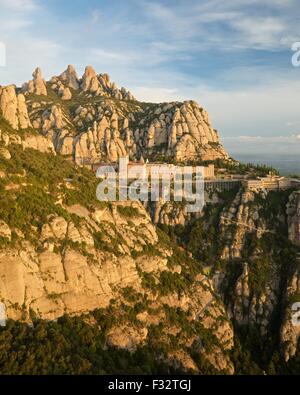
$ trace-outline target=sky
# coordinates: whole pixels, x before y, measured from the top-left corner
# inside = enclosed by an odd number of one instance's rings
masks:
[[[0,85],[15,84],[19,85],[29,80],[35,67],[40,66],[46,79],[61,73],[68,64],[73,64],[81,76],[86,65],[91,64],[100,73],[108,73],[118,86],[125,86],[140,100],[158,102],[194,99],[208,110],[214,127],[219,130],[226,146],[266,146],[300,152],[300,68],[292,65],[292,44],[300,41],[300,13],[299,0],[103,0],[0,0],[0,41],[6,46],[6,67],[0,66]]]

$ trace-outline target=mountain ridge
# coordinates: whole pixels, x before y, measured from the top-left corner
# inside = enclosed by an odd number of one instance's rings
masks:
[[[227,176],[264,177],[271,169],[265,166],[244,165],[230,160],[220,144],[218,135],[211,126],[207,112],[194,102],[153,104],[102,96],[102,86],[90,69],[81,91],[81,82],[70,68],[51,82],[43,81],[41,70],[36,70],[32,81],[17,90],[15,86],[0,87],[0,302],[6,314],[7,327],[0,330],[0,337],[4,345],[0,350],[0,370],[22,373],[87,373],[116,372],[119,358],[139,372],[153,372],[156,362],[166,372],[190,372],[202,374],[277,374],[298,372],[300,360],[299,346],[300,326],[293,325],[293,303],[299,302],[300,198],[296,185],[286,190],[247,189],[247,184],[238,184],[228,192],[217,188],[205,190],[205,207],[201,213],[185,213],[185,203],[159,201],[144,207],[140,202],[99,202],[96,198],[97,178],[81,161],[115,161],[122,155],[129,155],[132,160],[138,160],[142,154],[148,160],[180,163],[218,159]],[[102,358],[107,358],[106,352],[114,357],[108,369]],[[43,341],[47,346],[47,353],[40,357]],[[57,355],[57,350],[63,352],[63,360]],[[15,355],[22,356],[22,367]],[[27,353],[29,338],[31,351]],[[74,340],[73,331],[78,334]]]
[[[221,144],[219,134],[211,125],[208,113],[194,101],[176,102],[156,104],[138,102],[126,88],[118,89],[107,74],[97,74],[91,66],[87,66],[81,80],[72,65],[67,68],[60,76],[53,77],[47,82],[43,79],[41,70],[37,68],[33,74],[33,79],[18,89],[13,85],[0,88],[0,112],[15,130],[33,128],[49,140],[53,145],[56,152],[70,157],[78,163],[87,159],[91,161],[116,161],[119,157],[128,156],[133,160],[138,160],[141,156],[153,160],[163,156],[180,163],[188,160],[201,161],[221,159],[228,160],[228,155]]]

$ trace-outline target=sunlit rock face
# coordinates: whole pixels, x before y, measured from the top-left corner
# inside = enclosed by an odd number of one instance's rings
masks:
[[[25,98],[23,94],[17,94],[14,84],[6,87],[0,87],[0,113],[3,117],[11,126],[14,130],[25,129],[32,126],[29,117],[27,108]]]
[[[22,94],[18,94],[13,86],[2,89],[1,102],[1,112],[14,129],[32,127],[52,141],[56,151],[61,154],[70,156],[78,163],[88,160],[92,162],[103,161],[116,161],[123,156],[128,156],[133,160],[138,160],[142,157],[153,161],[162,156],[180,162],[194,160],[213,160],[218,159],[227,160],[228,156],[220,142],[218,132],[213,129],[207,112],[194,101],[178,102],[158,104],[149,104],[140,102],[125,88],[119,88],[110,79],[109,74],[98,74],[92,66],[86,66],[83,76],[79,78],[74,67],[70,64],[65,71],[46,82],[43,78],[41,69],[37,68],[33,74],[33,79],[23,85]]]

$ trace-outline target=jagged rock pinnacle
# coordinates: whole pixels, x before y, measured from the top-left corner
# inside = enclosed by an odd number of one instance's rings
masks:
[[[0,88],[0,111],[5,119],[9,122],[13,129],[25,129],[31,126],[31,123],[29,119],[25,98],[23,94],[16,94],[16,89],[14,85],[11,85],[7,87]]]
[[[33,73],[32,76],[33,76],[33,80],[29,81],[30,82],[24,84],[22,88],[23,92],[25,93],[48,96],[47,95],[47,90],[45,82],[42,76],[42,72],[40,68],[38,66]]]
[[[79,79],[76,72],[75,68],[71,65],[68,65],[67,69],[60,75],[60,79],[65,82],[68,87],[74,89],[74,90],[78,90],[79,88]]]

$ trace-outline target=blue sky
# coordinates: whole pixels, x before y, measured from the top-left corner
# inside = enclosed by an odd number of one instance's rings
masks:
[[[92,64],[98,72],[107,72],[116,83],[131,90],[139,100],[160,101],[195,99],[209,111],[214,125],[228,144],[232,137],[241,138],[241,144],[248,140],[246,136],[251,136],[251,141],[261,135],[269,141],[282,141],[288,139],[300,149],[300,114],[299,110],[300,94],[300,69],[291,65],[291,45],[296,41],[300,41],[300,9],[299,0],[99,0],[0,0],[0,39],[7,47],[7,67],[0,67],[0,84],[21,83],[30,79],[33,68],[41,66],[45,78],[61,73],[68,64],[73,64],[81,75],[86,64]]]

